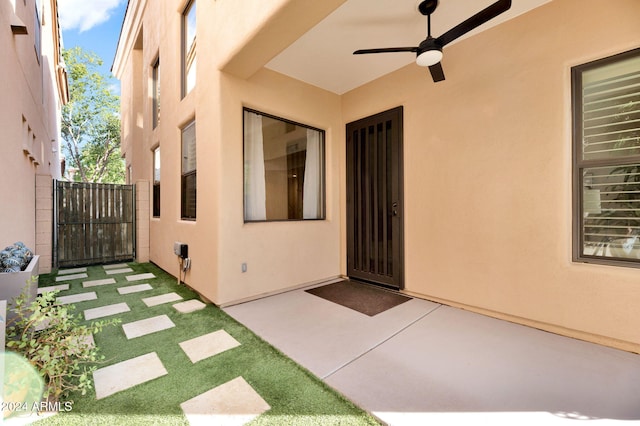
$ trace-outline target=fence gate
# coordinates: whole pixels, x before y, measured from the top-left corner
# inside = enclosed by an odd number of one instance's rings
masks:
[[[133,260],[135,256],[135,189],[133,185],[124,185],[72,182],[56,181],[54,187],[54,222],[53,266],[57,268]]]

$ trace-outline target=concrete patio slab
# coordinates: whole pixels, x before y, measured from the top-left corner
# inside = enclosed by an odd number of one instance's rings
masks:
[[[106,270],[117,269],[126,268],[130,266],[126,263],[117,263],[119,264],[115,264],[103,265],[103,269]]]
[[[216,355],[233,348],[240,346],[240,343],[224,330],[219,330],[179,343],[179,345],[192,362],[195,363],[199,361]]]
[[[443,306],[325,379],[326,382],[360,406],[390,424],[402,424],[409,420],[422,424],[480,424],[481,419],[484,424],[547,424],[551,421],[571,421],[578,418],[591,419],[640,420],[640,356],[565,337],[458,309]]]
[[[133,272],[133,269],[129,268],[123,268],[119,269],[111,269],[105,270],[105,272],[107,275],[111,275],[127,273]]]
[[[198,310],[206,308],[206,304],[196,299],[192,299],[180,303],[174,304],[172,307],[181,313],[189,313],[194,312]]]
[[[191,426],[202,425],[231,426],[242,426],[271,408],[264,400],[241,376],[189,400],[180,405]]]
[[[98,286],[105,285],[114,284],[116,283],[115,279],[111,278],[107,278],[109,279],[101,279],[97,280],[85,281],[83,283],[83,287],[85,288]]]
[[[146,291],[148,290],[152,290],[153,288],[150,284],[147,283],[122,287],[117,288],[118,293],[122,295]]]
[[[82,273],[87,272],[87,268],[86,267],[82,267],[80,268],[64,269],[58,270],[58,275],[64,275]]]
[[[285,293],[222,309],[240,322],[248,326],[251,330],[320,377],[324,378],[440,306],[429,301],[414,299],[372,317],[367,316],[348,308],[299,290]]]
[[[96,370],[93,374],[96,394],[96,399],[101,399],[121,391],[168,374],[157,354],[153,352],[138,357]]]
[[[302,289],[225,308],[226,312],[305,367],[323,378],[326,383],[389,425],[537,425],[572,425],[577,420],[589,420],[601,424],[640,424],[640,355],[573,339],[454,308],[436,304],[420,313],[394,308],[374,317],[366,317],[362,323],[342,313],[339,306],[331,303],[319,304],[307,298]],[[416,299],[397,306],[417,308]],[[384,322],[379,322],[380,315],[387,315]]]
[[[131,339],[175,327],[175,325],[167,315],[161,315],[121,325],[128,340]]]
[[[56,283],[57,282],[72,280],[86,278],[89,276],[85,273],[82,273],[78,274],[73,274],[58,276],[55,279]]]
[[[138,274],[134,275],[126,276],[127,281],[137,281],[142,280],[155,278],[155,275],[152,273],[141,273],[143,274]]]
[[[75,303],[92,300],[96,300],[98,298],[96,292],[88,292],[82,293],[72,295],[57,297],[57,303],[62,304],[68,304]]]
[[[126,303],[117,303],[119,304],[114,304],[85,310],[84,312],[85,320],[95,319],[118,314],[131,311],[129,307]]]
[[[69,284],[62,284],[60,285],[56,285],[43,287],[39,287],[37,291],[38,294],[42,294],[47,292],[56,291],[61,291],[68,290],[69,288]]]
[[[142,299],[143,303],[149,307],[156,306],[161,304],[168,303],[181,300],[183,299],[181,296],[174,292],[171,293],[163,294],[162,295],[154,296]]]

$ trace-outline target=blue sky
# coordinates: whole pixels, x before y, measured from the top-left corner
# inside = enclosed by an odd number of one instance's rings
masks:
[[[113,61],[120,31],[128,0],[58,0],[59,15],[63,38],[64,48],[79,46],[86,50],[94,51],[104,62],[102,70],[105,75],[112,75],[110,71]],[[118,83],[114,77],[113,82]]]

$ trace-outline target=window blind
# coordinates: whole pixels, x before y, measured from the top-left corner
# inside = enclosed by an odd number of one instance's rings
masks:
[[[633,72],[584,85],[583,96],[583,159],[588,160],[634,155],[640,155],[640,67]]]
[[[636,54],[606,59],[600,63],[586,65],[580,72],[580,87],[573,88],[579,90],[581,104],[578,111],[582,114],[575,118],[579,121],[581,149],[577,164],[581,185],[580,205],[581,255],[624,260],[640,260],[640,55]]]

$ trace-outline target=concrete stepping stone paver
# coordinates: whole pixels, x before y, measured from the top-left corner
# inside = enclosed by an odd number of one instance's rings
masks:
[[[98,286],[111,284],[115,284],[116,283],[115,279],[111,278],[107,278],[109,279],[101,279],[97,280],[85,281],[83,282],[83,286],[84,288]]]
[[[133,269],[129,268],[124,268],[120,269],[113,269],[105,270],[106,274],[109,275],[121,274],[126,273],[133,272]]]
[[[175,327],[175,325],[167,315],[161,315],[121,325],[128,340],[131,339]]]
[[[59,285],[49,286],[44,287],[40,287],[37,289],[37,293],[40,294],[53,291],[58,291],[68,290],[69,288],[69,284],[63,284]]]
[[[130,266],[126,263],[121,263],[117,264],[103,265],[103,269],[105,270],[116,269],[126,268]]]
[[[95,308],[87,309],[84,312],[85,320],[88,320],[100,318],[130,311],[129,306],[125,303],[119,303],[117,304],[108,305]]]
[[[122,287],[117,288],[118,293],[122,295],[146,291],[148,290],[152,290],[153,288],[150,284],[147,283]]]
[[[179,345],[192,362],[195,363],[199,361],[216,355],[233,348],[240,346],[240,343],[224,330],[219,330],[179,343]]]
[[[142,299],[143,303],[149,307],[171,302],[178,301],[183,299],[181,296],[174,292],[170,293],[164,294],[158,296],[154,296]]]
[[[38,322],[34,324],[34,329],[37,331],[41,331],[46,329],[49,328],[50,322],[51,322],[51,318],[47,318],[45,317]]]
[[[95,341],[93,335],[94,334],[87,334],[89,335],[74,337],[75,341],[73,345],[71,345],[72,348],[77,346],[80,345],[91,348],[95,347]],[[82,349],[79,348],[76,350],[71,349],[69,352],[70,354],[74,355]]]
[[[190,313],[205,308],[206,304],[196,299],[191,299],[186,301],[175,304],[172,307],[181,313]]]
[[[109,366],[98,369],[93,373],[94,383],[96,394],[96,399],[101,399],[132,387],[168,374],[157,354],[154,352],[140,356]]]
[[[234,426],[242,426],[271,408],[263,398],[240,376],[230,381],[208,391],[185,402],[180,405],[191,426],[199,425]]]
[[[56,282],[71,280],[86,278],[89,276],[85,273],[81,273],[79,274],[73,274],[58,276],[55,279]]]
[[[56,299],[58,304],[67,304],[80,302],[84,301],[95,300],[98,298],[96,292],[85,292],[87,293],[82,293],[59,297]]]
[[[75,274],[80,273],[87,272],[87,268],[85,267],[80,267],[82,268],[78,268],[66,269],[58,270],[58,275],[62,275]]]
[[[141,273],[143,274],[138,274],[134,275],[126,276],[127,281],[135,281],[148,279],[155,278],[155,275],[152,273]]]

